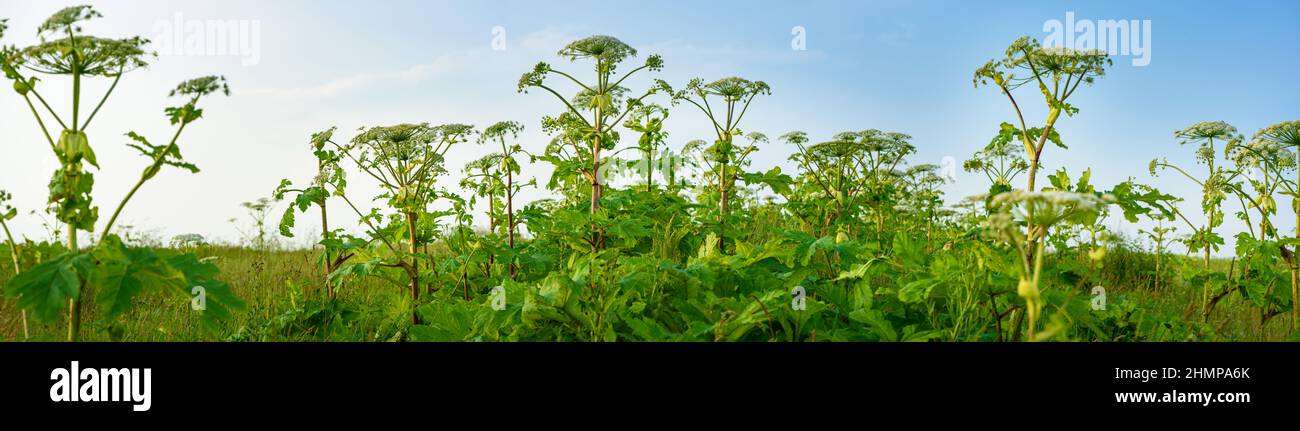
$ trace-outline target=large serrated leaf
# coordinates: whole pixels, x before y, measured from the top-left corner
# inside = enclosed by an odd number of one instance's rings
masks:
[[[78,273],[78,268],[85,268],[87,263],[85,254],[64,253],[24,271],[9,281],[4,288],[8,296],[16,297],[18,308],[32,310],[37,321],[46,322],[52,321],[67,309],[67,300],[78,298],[81,291],[81,278]]]

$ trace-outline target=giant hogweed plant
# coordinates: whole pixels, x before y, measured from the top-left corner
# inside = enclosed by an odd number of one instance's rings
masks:
[[[512,267],[517,270],[519,266],[510,264],[518,263],[520,256],[519,250],[504,245],[498,233],[490,232],[483,234],[478,233],[474,226],[474,218],[471,212],[475,203],[473,198],[468,200],[450,194],[447,198],[451,209],[442,213],[451,219],[449,224],[438,233],[442,244],[452,256],[436,263],[433,276],[442,285],[456,285],[466,301],[472,300],[471,292],[477,292],[498,276],[502,280],[494,286],[499,286],[517,276],[512,274],[507,277],[493,270],[498,254],[508,263],[508,270]],[[447,277],[452,279],[440,279],[436,277]]]
[[[1255,193],[1249,205],[1259,211],[1261,219],[1260,240],[1265,239],[1265,232],[1276,238],[1276,245],[1264,241],[1258,249],[1267,250],[1266,256],[1276,250],[1290,272],[1291,298],[1277,298],[1271,285],[1264,289],[1264,295],[1258,295],[1259,288],[1253,289],[1252,299],[1265,307],[1261,312],[1260,326],[1264,324],[1269,316],[1290,307],[1293,330],[1300,329],[1300,307],[1295,306],[1300,302],[1300,263],[1297,258],[1297,249],[1300,245],[1300,171],[1297,158],[1300,153],[1300,121],[1293,120],[1276,123],[1260,130],[1247,143],[1231,147],[1235,156],[1234,161],[1259,170],[1261,179],[1249,178]],[[1272,194],[1279,192],[1292,198],[1292,211],[1297,223],[1295,236],[1287,238],[1277,231],[1267,219],[1278,209]],[[1259,269],[1261,273],[1272,269],[1267,266]],[[1288,171],[1295,171],[1295,177],[1288,177]]]
[[[1104,52],[1096,50],[1081,50],[1057,47],[1043,47],[1036,41],[1025,36],[1013,42],[1006,50],[1004,58],[997,60],[990,60],[974,72],[974,83],[976,87],[992,82],[1008,99],[1015,113],[1019,126],[1015,134],[1024,147],[1029,166],[1027,176],[1027,190],[1034,191],[1037,172],[1046,143],[1050,140],[1064,148],[1060,141],[1051,139],[1056,123],[1062,114],[1072,116],[1078,112],[1077,108],[1067,102],[1080,86],[1094,83],[1097,78],[1104,76],[1105,70],[1112,62]],[[1048,113],[1041,127],[1030,128],[1013,92],[1026,85],[1036,86],[1044,98]]]
[[[1208,319],[1216,288],[1226,287],[1226,278],[1211,274],[1211,249],[1216,250],[1224,244],[1224,239],[1214,230],[1223,224],[1224,217],[1222,203],[1233,193],[1235,180],[1243,173],[1218,162],[1218,145],[1235,146],[1243,139],[1236,128],[1222,121],[1196,123],[1174,133],[1181,145],[1196,145],[1195,156],[1196,163],[1205,166],[1206,172],[1204,177],[1193,176],[1189,171],[1170,162],[1166,159],[1153,159],[1149,165],[1149,172],[1153,177],[1163,170],[1173,170],[1202,188],[1201,211],[1206,221],[1199,225],[1192,222],[1181,209],[1175,208],[1174,214],[1194,232],[1184,242],[1190,250],[1200,250],[1202,254],[1202,270],[1192,274],[1193,278],[1204,279],[1201,302],[1202,317]]]
[[[1239,276],[1233,277],[1231,271],[1227,277],[1231,284],[1211,299],[1209,308],[1213,309],[1220,298],[1234,291],[1240,291],[1243,297],[1260,308],[1259,326],[1263,326],[1270,318],[1283,312],[1289,304],[1286,295],[1277,295],[1279,286],[1287,284],[1287,280],[1274,269],[1281,264],[1290,267],[1284,243],[1272,221],[1277,212],[1275,193],[1284,188],[1295,189],[1286,172],[1295,169],[1295,155],[1281,145],[1271,141],[1255,139],[1248,142],[1232,141],[1224,149],[1225,155],[1242,175],[1243,181],[1230,184],[1229,189],[1243,208],[1237,214],[1249,230],[1236,235],[1236,259],[1233,266]],[[1252,222],[1252,211],[1258,216],[1258,229]]]
[[[939,166],[932,164],[920,164],[908,167],[903,173],[904,184],[908,185],[908,193],[903,193],[899,205],[895,205],[895,210],[912,212],[920,216],[924,224],[927,251],[933,248],[933,242],[935,235],[935,226],[942,212],[943,198],[939,188],[949,180],[941,175]],[[907,227],[920,229],[920,226],[906,224]]]
[[[521,145],[507,142],[517,139],[524,125],[513,121],[502,121],[485,128],[479,137],[478,144],[498,146],[500,152],[492,152],[466,165],[462,187],[472,190],[475,197],[485,197],[488,202],[487,215],[489,223],[489,230],[506,238],[506,247],[505,254],[509,254],[507,268],[512,277],[516,271],[514,255],[519,224],[515,207],[517,194],[526,187],[536,186],[536,180],[518,181],[517,176],[521,173],[520,156],[528,156],[530,160],[534,157],[523,149]],[[491,256],[488,262],[490,266],[494,260]],[[471,198],[471,205],[475,203]]]
[[[239,206],[243,209],[247,219],[248,225],[243,227],[240,218],[232,218],[228,220],[239,233],[243,242],[255,250],[270,251],[279,245],[278,238],[271,236],[268,230],[268,220],[272,220],[272,215],[275,210],[275,200],[271,197],[261,197],[248,201],[242,202]]]
[[[356,243],[356,238],[330,228],[327,202],[330,197],[338,197],[346,200],[347,172],[339,165],[343,158],[339,145],[332,140],[336,127],[311,134],[309,143],[317,162],[317,174],[306,188],[296,189],[291,180],[283,179],[273,194],[275,200],[281,200],[291,193],[295,194],[291,204],[285,209],[278,226],[279,233],[286,237],[293,237],[292,229],[296,223],[295,212],[305,212],[314,206],[319,209],[323,251],[320,258],[320,264],[325,269],[322,281],[329,299],[335,298],[335,284],[331,279],[332,272],[352,257],[353,253],[346,251],[347,245]],[[348,205],[355,207],[347,200]]]
[[[506,189],[500,185],[505,181],[496,176],[497,170],[502,164],[502,156],[498,153],[491,153],[464,165],[460,187],[471,192],[466,207],[476,207],[480,198],[486,200],[486,208],[483,210],[488,222],[488,235],[475,235],[473,227],[473,216],[466,214],[465,222],[458,222],[454,228],[454,237],[461,239],[464,246],[459,248],[469,250],[471,255],[482,253],[488,254],[482,263],[485,275],[490,275],[496,259],[497,250],[483,248],[481,243],[497,239],[498,227],[506,225],[503,221],[505,203],[498,201],[498,192]],[[464,261],[472,260],[472,256],[464,256]],[[467,275],[468,269],[466,264],[462,269]]]
[[[822,209],[821,220],[811,221],[825,234],[835,234],[843,240],[857,235],[856,228],[869,218],[873,227],[874,239],[881,242],[884,238],[885,221],[895,204],[902,179],[907,173],[899,170],[905,163],[905,158],[917,151],[906,134],[869,129],[859,132],[845,132],[835,135],[832,140],[810,145],[806,134],[798,131],[788,133],[781,138],[799,150],[789,158],[802,168],[802,182],[815,189],[820,199],[828,200],[831,205]]]
[[[1011,273],[1018,277],[1017,294],[1025,303],[1025,314],[1016,316],[1015,328],[1019,328],[1022,316],[1029,318],[1027,334],[1030,341],[1041,341],[1057,336],[1064,327],[1059,319],[1039,334],[1038,326],[1046,301],[1042,290],[1048,285],[1044,277],[1050,272],[1043,266],[1048,253],[1057,264],[1049,271],[1061,281],[1081,288],[1090,277],[1096,277],[1095,263],[1101,261],[1105,254],[1105,244],[1099,240],[1104,232],[1103,221],[1117,208],[1128,222],[1136,222],[1143,216],[1156,220],[1172,219],[1174,198],[1149,187],[1129,180],[1103,192],[1092,184],[1090,170],[1085,170],[1075,182],[1063,168],[1048,177],[1051,185],[1038,192],[1029,192],[1017,189],[1000,193],[991,197],[974,197],[983,200],[991,214],[981,222],[984,230],[1000,242],[1011,245],[1018,257]],[[1075,262],[1059,258],[1069,249],[1068,241],[1080,232],[1088,233],[1081,244],[1086,252],[1086,267],[1074,269]],[[1022,231],[1027,226],[1039,226],[1042,237],[1036,242]],[[1070,306],[1069,295],[1057,306],[1066,319],[1079,317],[1067,311]]]
[[[1040,226],[1043,230],[1048,230],[1060,223],[1081,224],[1091,224],[1099,216],[1102,208],[1114,198],[1101,197],[1093,193],[1082,193],[1058,190],[1034,192],[1015,190],[997,194],[990,202],[993,212],[983,225],[997,240],[1012,245],[1019,255],[1017,294],[1025,300],[1028,325],[1028,341],[1037,341],[1050,338],[1054,332],[1038,333],[1038,325],[1044,304],[1042,296],[1043,266],[1045,256],[1045,241],[1035,241],[1022,231],[1024,225]]]
[[[146,66],[150,54],[144,51],[147,40],[140,38],[108,39],[85,35],[82,30],[81,23],[102,16],[87,5],[64,8],[53,15],[38,28],[39,44],[24,48],[6,47],[0,55],[0,66],[7,78],[13,81],[13,88],[25,101],[42,132],[43,136],[61,165],[50,182],[51,193],[50,200],[57,219],[69,226],[67,244],[69,249],[77,249],[77,231],[92,231],[99,215],[91,200],[90,191],[93,187],[93,174],[85,171],[85,164],[98,168],[97,157],[86,136],[87,129],[107,100],[124,74]],[[37,84],[41,80],[36,74],[49,77],[64,76],[71,78],[72,96],[68,112],[61,116],[41,94]],[[113,82],[88,116],[83,117],[82,79],[111,78]],[[38,109],[34,100],[44,109]]]
[[[742,221],[735,216],[733,208],[744,208],[745,194],[753,191],[739,185],[738,180],[746,185],[763,184],[782,194],[786,185],[791,181],[777,166],[766,172],[749,172],[745,170],[752,164],[752,157],[759,151],[758,145],[768,143],[770,138],[759,132],[751,132],[743,135],[744,143],[731,141],[726,144],[729,154],[720,153],[718,145],[709,145],[703,140],[693,140],[683,146],[682,153],[684,157],[694,160],[703,170],[696,180],[696,199],[702,210],[701,217],[707,220],[715,220],[716,226],[720,250],[728,251],[728,238],[732,238],[732,242],[744,239],[742,229],[736,229],[730,232],[725,228],[729,224],[738,224]],[[728,201],[725,205],[720,202],[724,198]]]
[[[729,195],[743,172],[739,170],[754,149],[736,146],[735,137],[743,134],[740,125],[752,101],[758,96],[771,94],[770,88],[764,81],[753,81],[737,77],[727,77],[707,84],[701,79],[692,79],[682,91],[674,92],[664,84],[665,92],[670,93],[674,104],[685,102],[695,106],[708,120],[716,135],[714,143],[705,149],[705,159],[709,166],[710,176],[714,178],[713,192],[717,194],[718,210],[719,249],[725,250],[727,241],[726,228],[728,218],[731,212]],[[718,104],[715,112],[713,104]],[[711,97],[715,103],[710,103]]]
[[[975,88],[992,82],[1008,100],[1016,116],[1017,127],[1009,126],[1024,148],[1028,166],[1026,174],[1026,190],[1032,192],[1036,190],[1037,175],[1046,145],[1049,141],[1062,148],[1066,149],[1055,127],[1062,114],[1073,116],[1079,110],[1068,102],[1080,86],[1093,84],[1097,78],[1104,76],[1106,69],[1112,62],[1105,52],[1098,50],[1080,50],[1062,47],[1044,47],[1035,39],[1021,37],[1008,46],[1002,59],[989,61],[975,71],[973,81]],[[1036,86],[1043,98],[1048,112],[1040,127],[1031,127],[1013,91],[1027,85]],[[1028,239],[1026,253],[1032,254],[1036,243],[1044,239],[1046,228],[1030,224],[1025,227]]]
[[[584,124],[579,117],[570,112],[563,112],[557,115],[543,117],[541,121],[541,130],[551,138],[543,152],[537,159],[553,165],[552,173],[545,186],[547,190],[560,194],[565,203],[576,206],[580,204],[587,206],[584,210],[590,211],[589,187],[591,179],[601,174],[600,167],[590,163],[590,149],[584,141]]]
[[[1162,290],[1163,287],[1161,283],[1164,279],[1165,271],[1162,265],[1166,251],[1171,239],[1172,235],[1177,232],[1177,226],[1166,226],[1161,223],[1149,230],[1141,229],[1138,232],[1152,242],[1153,249],[1152,249],[1155,259],[1155,267],[1153,271],[1153,290]]]
[[[377,181],[385,192],[376,198],[384,200],[404,229],[404,248],[394,240],[398,238],[377,225],[384,220],[378,213],[358,214],[377,239],[391,252],[391,256],[371,261],[351,264],[352,268],[342,267],[339,271],[378,267],[396,268],[401,270],[409,287],[413,324],[418,323],[419,315],[413,310],[418,304],[421,287],[421,262],[429,258],[420,248],[431,240],[428,235],[418,235],[418,224],[426,215],[437,216],[430,213],[430,205],[448,194],[437,187],[437,179],[446,174],[445,155],[454,145],[468,141],[474,131],[473,126],[462,124],[450,124],[435,126],[423,123],[364,128],[345,146],[340,146],[339,150],[356,164],[357,168]]]
[[[906,164],[905,158],[916,153],[916,147],[910,143],[912,136],[896,132],[885,132],[873,129],[869,129],[861,132],[849,132],[839,135],[839,139],[846,139],[861,149],[856,160],[857,166],[839,166],[842,173],[851,170],[860,170],[859,176],[862,180],[860,193],[866,205],[872,209],[877,240],[883,240],[886,220],[891,215],[889,209],[897,199],[898,193],[906,188],[902,182],[907,172],[899,170]]]
[[[1293,182],[1287,174],[1296,168],[1295,155],[1281,145],[1269,141],[1256,139],[1249,142],[1239,140],[1228,142],[1224,149],[1225,156],[1241,174],[1243,181],[1229,184],[1228,191],[1237,198],[1243,209],[1236,214],[1246,225],[1248,234],[1258,239],[1277,238],[1279,236],[1272,219],[1277,213],[1278,207],[1274,196]],[[1258,216],[1258,228],[1253,222],[1252,211]]]
[[[94,230],[99,214],[91,199],[93,176],[85,166],[100,167],[86,131],[109,99],[124,74],[146,66],[145,38],[107,39],[83,34],[82,23],[102,16],[87,5],[61,9],[38,27],[39,44],[24,48],[5,47],[0,52],[0,68],[27,105],[60,166],[50,181],[50,207],[57,220],[67,225],[66,250],[24,271],[6,284],[6,293],[17,298],[19,307],[32,311],[38,321],[50,322],[63,311],[67,312],[67,340],[77,340],[81,332],[83,300],[92,293],[112,334],[115,320],[131,308],[135,296],[144,291],[171,292],[190,300],[191,295],[203,295],[202,320],[209,329],[243,305],[226,284],[216,279],[217,267],[192,255],[129,247],[111,232],[117,219],[137,191],[167,165],[197,173],[198,168],[181,157],[178,139],[187,126],[203,116],[197,102],[211,93],[230,93],[223,77],[206,77],[184,82],[169,94],[183,98],[184,105],[164,109],[175,130],[167,144],[155,145],[139,133],[129,132],[130,146],[150,160],[136,184],[118,204],[91,249],[79,247],[78,234]],[[38,75],[69,77],[72,89],[69,109],[61,115],[40,93]],[[87,100],[83,100],[82,80],[108,77],[113,81],[86,116]],[[56,124],[59,129],[57,141],[51,130]]]
[[[588,60],[594,62],[594,78],[585,82],[544,62],[538,63],[533,70],[521,76],[517,90],[522,93],[530,89],[540,89],[553,95],[561,101],[565,108],[562,114],[547,122],[543,129],[563,132],[565,143],[573,145],[573,152],[565,157],[545,157],[547,161],[557,164],[557,171],[568,173],[582,173],[589,184],[590,213],[594,215],[599,210],[603,184],[602,171],[605,164],[600,152],[612,150],[620,139],[615,128],[647,98],[666,85],[657,83],[636,98],[628,94],[630,90],[621,84],[642,70],[657,71],[663,68],[662,58],[657,55],[650,55],[643,64],[633,68],[620,76],[617,70],[619,65],[629,58],[637,56],[637,51],[618,39],[610,36],[597,35],[571,42],[559,51],[559,55],[571,61]],[[579,88],[573,97],[564,97],[547,79],[556,75]],[[592,250],[601,248],[600,234],[592,229]],[[581,167],[569,166],[575,163],[585,165]]]
[[[654,191],[654,175],[657,168],[666,167],[662,173],[665,177],[666,184],[669,188],[677,185],[675,176],[677,167],[671,154],[664,154],[669,134],[664,129],[664,123],[669,115],[669,110],[657,104],[650,103],[637,107],[624,123],[624,127],[640,134],[635,149],[640,153],[641,159],[628,166],[639,169],[644,187],[647,192]]]

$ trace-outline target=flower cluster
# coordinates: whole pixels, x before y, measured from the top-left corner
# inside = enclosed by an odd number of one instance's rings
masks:
[[[1009,242],[1017,242],[1023,235],[1019,230],[1022,222],[1046,229],[1063,221],[1076,221],[1094,217],[1108,205],[1116,201],[1115,196],[1054,190],[1033,192],[1021,190],[1012,190],[993,196],[988,205],[994,212],[983,224],[997,239]]]

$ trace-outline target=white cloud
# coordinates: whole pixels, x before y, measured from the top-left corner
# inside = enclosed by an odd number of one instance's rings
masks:
[[[410,66],[400,70],[384,71],[369,71],[336,78],[320,84],[298,87],[253,89],[241,92],[246,95],[286,98],[327,99],[382,86],[398,84],[405,85],[415,84],[457,72],[480,62],[491,52],[489,47],[454,52],[441,55],[428,62]],[[539,53],[552,55],[570,41],[582,37],[579,32],[580,28],[575,26],[548,26],[543,29],[526,34],[519,38],[517,45],[512,41],[507,43],[508,50],[521,49],[533,56]]]
[[[450,71],[460,64],[464,64],[464,59],[454,55],[447,54],[438,57],[430,62],[414,65],[401,70],[393,71],[364,72],[331,80],[327,82],[313,86],[278,89],[254,89],[244,92],[249,95],[267,95],[286,98],[311,98],[316,99],[331,98],[353,92],[372,88],[378,85],[395,83],[408,85],[425,81]]]

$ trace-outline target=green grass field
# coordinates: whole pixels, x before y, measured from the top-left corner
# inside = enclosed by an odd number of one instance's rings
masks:
[[[145,295],[136,299],[137,305],[129,319],[120,319],[121,331],[110,331],[109,325],[95,324],[81,335],[86,341],[404,341],[410,328],[408,314],[409,301],[403,288],[371,279],[361,279],[338,290],[336,300],[341,307],[357,314],[346,323],[323,323],[327,309],[315,250],[265,251],[243,247],[205,246],[190,250],[203,257],[213,257],[223,276],[248,304],[248,310],[225,324],[218,334],[203,330],[186,301],[170,295]],[[1201,316],[1196,306],[1199,290],[1172,276],[1163,281],[1165,287],[1154,289],[1154,255],[1120,248],[1107,256],[1102,272],[1110,302],[1120,302],[1132,317],[1124,322],[1132,326],[1152,325],[1151,316],[1175,316],[1194,322]],[[1118,336],[1111,341],[1285,341],[1289,338],[1287,316],[1277,316],[1260,327],[1258,310],[1236,295],[1227,295],[1219,302],[1208,324],[1203,325],[1201,333],[1180,334],[1186,338],[1165,338],[1170,335],[1148,327],[1134,339]],[[22,319],[11,300],[0,302],[0,340],[24,341]],[[30,341],[63,341],[65,327],[63,321],[43,325],[29,324]],[[0,286],[12,276],[12,267],[0,260]],[[1212,266],[1225,272],[1230,261],[1215,259]],[[1179,256],[1166,257],[1196,265],[1194,260]],[[1116,334],[1132,334],[1132,328],[1115,328]],[[95,310],[86,315],[87,320],[96,321]],[[463,300],[452,294],[449,301]]]

